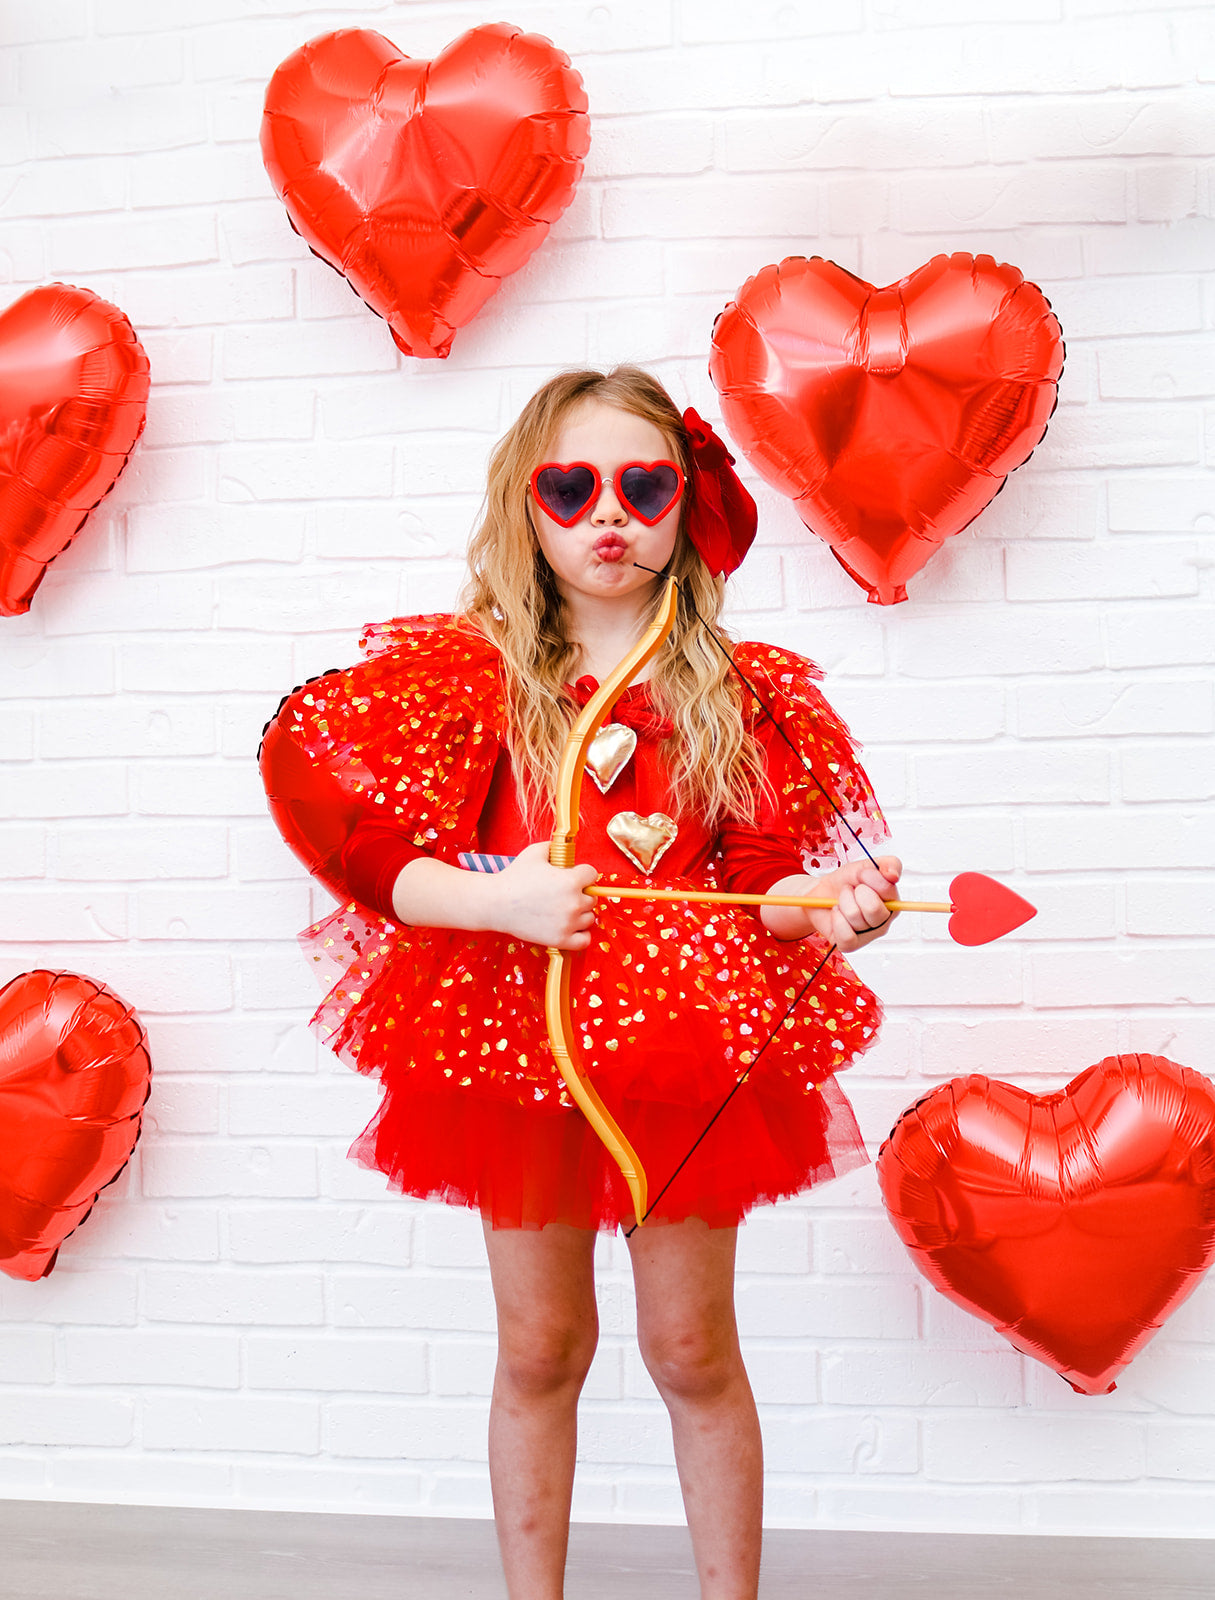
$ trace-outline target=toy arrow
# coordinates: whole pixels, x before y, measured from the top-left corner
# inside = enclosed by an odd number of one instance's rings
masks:
[[[977,946],[997,940],[1036,916],[1036,907],[995,880],[980,873],[968,872],[956,876],[950,886],[951,901],[943,902],[890,900],[884,902],[891,912],[951,913],[948,931],[954,942],[966,946]],[[658,890],[639,887],[590,886],[584,891],[592,897],[615,900],[640,899],[701,903],[789,906],[830,910],[838,904],[837,899],[707,891]]]
[[[994,879],[976,872],[965,872],[955,877],[950,884],[951,899],[946,902],[892,900],[884,902],[892,913],[901,911],[951,914],[947,932],[955,943],[971,947],[993,942],[1020,927],[1037,914],[1035,906]],[[686,903],[789,906],[831,910],[839,902],[826,898],[702,891],[653,889],[642,886],[619,886],[591,884],[585,891],[589,896],[607,900],[653,900]],[[514,858],[465,853],[459,855],[460,864],[473,870],[497,872]]]

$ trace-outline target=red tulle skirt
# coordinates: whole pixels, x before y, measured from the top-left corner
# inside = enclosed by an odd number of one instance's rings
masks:
[[[860,1131],[833,1074],[874,1040],[880,1018],[877,1002],[846,963],[816,939],[776,942],[741,908],[681,907],[677,917],[658,902],[635,902],[612,917],[611,931],[574,960],[572,997],[580,1050],[588,1076],[646,1168],[653,1222],[698,1218],[715,1227],[735,1226],[754,1205],[779,1200],[866,1162]],[[542,1009],[547,952],[499,935],[403,927],[347,906],[303,936],[319,967],[341,975],[314,1019],[327,1043],[356,1069],[380,1077],[384,1102],[350,1153],[408,1195],[474,1207],[495,1227],[538,1228],[550,1222],[607,1230],[633,1221],[631,1198],[618,1168],[567,1094],[553,1064]],[[817,968],[811,987],[782,1024],[790,1003]]]
[[[374,1120],[351,1147],[350,1155],[368,1168],[379,1170],[404,1194],[473,1207],[495,1228],[538,1228],[552,1221],[586,1229],[613,1230],[634,1222],[633,1202],[619,1169],[577,1109],[565,1109],[560,1116],[538,1117],[516,1103],[471,1099],[454,1108],[451,1096],[404,1091],[387,1094]],[[714,1123],[715,1106],[671,1108],[648,1101],[621,1101],[612,1112],[645,1163],[654,1209],[647,1225],[696,1217],[714,1228],[735,1226],[753,1206],[782,1199],[864,1164],[868,1160],[852,1110],[834,1078],[827,1079],[792,1108],[785,1096],[767,1093],[761,1080],[748,1079]]]

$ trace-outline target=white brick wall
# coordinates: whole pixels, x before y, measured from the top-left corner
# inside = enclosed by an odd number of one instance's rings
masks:
[[[705,369],[712,318],[748,274],[788,253],[822,253],[881,283],[946,250],[985,250],[1014,263],[1050,295],[1069,340],[1060,406],[1044,443],[981,520],[933,558],[902,608],[874,610],[777,496],[761,488],[762,536],[737,585],[736,625],[820,658],[888,796],[911,887],[934,896],[963,867],[1010,877],[1043,911],[1008,944],[966,953],[909,918],[863,965],[891,1009],[884,1041],[849,1081],[874,1144],[924,1084],[976,1069],[1052,1088],[1108,1052],[1151,1049],[1215,1073],[1212,926],[1215,357],[1215,57],[1207,5],[1120,0],[840,0],[829,6],[703,0],[517,1],[510,20],[549,34],[573,54],[591,95],[594,141],[580,194],[545,246],[437,364],[414,363],[291,231],[262,171],[257,142],[261,92],[274,65],[310,35],[365,24],[425,57],[497,4],[57,0],[10,8],[0,49],[3,303],[56,276],[91,287],[128,311],[153,361],[148,429],[127,475],[21,618],[0,629],[4,756],[0,980],[37,965],[66,966],[111,982],[148,1020],[158,1076],[137,1156],[42,1284],[0,1280],[0,1493],[16,1495],[483,1515],[493,1318],[476,1219],[399,1200],[343,1156],[376,1096],[315,1046],[302,1025],[313,995],[292,936],[323,905],[265,821],[252,760],[261,724],[295,681],[351,657],[364,620],[451,604],[491,442],[554,366],[643,358],[687,401],[716,413]],[[871,1170],[753,1220],[743,1238],[738,1304],[768,1434],[770,1520],[788,1525],[1215,1534],[1215,1281],[1207,1282],[1108,1398],[1082,1400],[918,1281],[884,1220]],[[680,1514],[665,1422],[634,1350],[624,1250],[601,1245],[604,1337],[587,1396],[577,1510],[584,1518],[667,1519]]]

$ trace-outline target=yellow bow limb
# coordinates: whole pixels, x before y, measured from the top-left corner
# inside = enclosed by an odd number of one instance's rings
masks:
[[[617,698],[659,650],[675,622],[679,599],[678,580],[670,578],[653,621],[636,647],[619,662],[582,709],[570,731],[559,766],[554,799],[554,829],[548,855],[553,866],[574,866],[582,781],[591,743]],[[647,1178],[642,1163],[586,1075],[576,1044],[570,992],[570,952],[551,947],[545,997],[546,1024],[556,1068],[567,1090],[621,1170],[633,1201],[638,1226],[643,1222],[647,1213]]]

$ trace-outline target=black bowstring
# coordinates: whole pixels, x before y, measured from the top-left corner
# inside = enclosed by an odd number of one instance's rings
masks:
[[[837,947],[832,944],[754,1056],[743,1072],[738,1078],[717,1110],[646,1210],[643,1216],[625,1231],[625,1237],[630,1238],[637,1228],[648,1219],[725,1110],[737,1092],[747,1081],[762,1055],[778,1034],[810,988]]]
[[[746,673],[740,668],[711,626],[700,616],[683,581],[676,579],[680,595],[705,632],[748,688],[758,707],[807,773],[870,862],[877,868],[877,862],[834,798],[818,777],[813,768],[773,715]],[[737,1079],[724,1100],[640,1219],[624,1232],[629,1239],[637,1228],[648,1219],[741,1087],[746,1083],[759,1060],[814,983],[837,946],[832,944],[744,1071]],[[670,575],[634,562],[639,569],[661,578]]]

